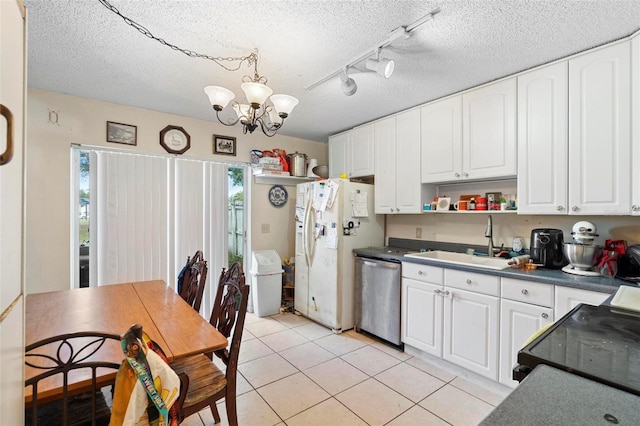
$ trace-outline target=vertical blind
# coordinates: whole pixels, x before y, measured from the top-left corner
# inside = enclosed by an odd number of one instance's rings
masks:
[[[219,271],[227,265],[227,166],[220,163],[108,151],[94,151],[91,174],[96,176],[91,192],[92,224],[95,233],[91,239],[91,257],[92,285],[104,285],[132,281],[162,279],[175,289],[177,276],[188,256],[192,256],[197,250],[202,250],[209,267],[206,291],[200,312],[207,315],[211,310]]]

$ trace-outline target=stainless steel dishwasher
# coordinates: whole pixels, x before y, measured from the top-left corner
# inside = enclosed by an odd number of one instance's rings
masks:
[[[400,314],[401,296],[401,262],[372,258],[355,256],[355,327],[357,331],[363,331],[378,337],[396,346],[402,347],[400,334],[401,318]]]

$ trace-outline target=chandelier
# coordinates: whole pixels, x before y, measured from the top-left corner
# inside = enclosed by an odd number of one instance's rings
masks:
[[[204,89],[215,111],[219,122],[227,126],[232,126],[240,122],[243,126],[243,133],[252,133],[259,126],[264,134],[270,137],[274,136],[293,109],[299,102],[297,98],[283,94],[272,95],[273,91],[266,86],[267,78],[258,74],[258,57],[257,50],[244,57],[229,57],[213,56],[182,48],[152,34],[147,28],[124,15],[107,0],[97,0],[109,10],[119,16],[128,24],[146,36],[176,51],[181,52],[190,57],[210,60],[228,71],[235,71],[239,69],[242,63],[246,61],[249,66],[254,65],[254,76],[244,76],[241,86],[248,103],[239,103],[234,101],[232,105],[237,118],[224,121],[220,118],[220,113],[235,96],[233,92],[225,88],[217,86],[208,86]],[[229,62],[237,65],[225,66]],[[272,104],[266,104],[267,100]]]
[[[208,86],[204,89],[220,123],[227,126],[232,126],[240,122],[243,127],[243,133],[253,133],[259,127],[266,136],[271,137],[280,129],[284,121],[299,102],[297,98],[284,94],[272,94],[273,90],[266,86],[267,78],[259,75],[257,69],[258,57],[255,52],[246,57],[248,64],[254,66],[254,73],[253,77],[247,75],[243,77],[241,87],[246,99],[246,103],[232,102],[232,107],[235,113],[235,117],[224,120],[220,117],[220,112],[234,99],[235,95],[231,90],[218,86]],[[267,105],[267,99],[271,103]]]

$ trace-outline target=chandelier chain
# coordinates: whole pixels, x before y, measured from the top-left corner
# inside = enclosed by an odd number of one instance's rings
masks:
[[[154,35],[145,27],[132,19],[125,16],[114,6],[106,0],[97,0],[109,10],[122,18],[126,23],[134,28],[147,37],[159,42],[161,44],[169,47],[174,50],[181,52],[190,57],[210,60],[228,71],[236,71],[241,67],[242,63],[246,61],[249,66],[254,65],[254,76],[253,81],[267,80],[263,77],[259,77],[257,70],[257,65],[258,59],[257,50],[246,56],[236,57],[231,57],[213,56],[196,52],[192,50],[182,48]],[[234,67],[227,66],[223,63],[226,62],[233,62],[237,61],[237,65]]]

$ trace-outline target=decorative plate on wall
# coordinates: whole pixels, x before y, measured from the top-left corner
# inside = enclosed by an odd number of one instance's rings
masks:
[[[190,136],[183,127],[169,125],[160,131],[160,144],[167,152],[175,154],[182,154],[190,148]]]
[[[275,207],[281,207],[286,204],[288,198],[288,194],[284,186],[280,185],[274,185],[269,191],[269,200],[271,204]]]

